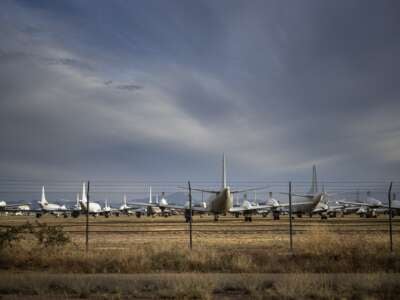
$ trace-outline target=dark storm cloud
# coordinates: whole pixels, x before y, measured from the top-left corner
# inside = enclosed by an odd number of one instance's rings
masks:
[[[97,2],[67,1],[3,1],[0,16],[0,82],[1,94],[0,131],[2,140],[0,165],[2,174],[9,176],[91,176],[172,177],[218,178],[220,152],[228,152],[229,169],[235,179],[288,177],[308,175],[310,166],[315,162],[320,166],[322,175],[337,178],[370,177],[377,178],[398,176],[400,156],[399,86],[400,19],[399,4],[395,1],[291,1],[147,1],[138,3],[129,1]]]
[[[122,84],[120,85],[116,85],[117,90],[118,89],[132,91],[139,90],[143,88],[142,86],[135,84]]]

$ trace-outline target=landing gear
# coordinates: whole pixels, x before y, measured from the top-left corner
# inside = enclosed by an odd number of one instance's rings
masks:
[[[298,218],[302,218],[302,214],[300,213],[298,213],[296,214]]]
[[[214,214],[214,220],[216,223],[219,219],[219,215],[218,214]]]
[[[235,213],[235,217],[238,218],[239,218],[239,213]]]
[[[42,214],[40,213],[36,213],[36,218],[41,218]]]
[[[337,217],[337,213],[335,212],[330,213],[328,214],[330,218],[336,218]]]
[[[280,218],[280,213],[278,211],[274,211],[273,214],[273,220],[279,220]]]
[[[244,218],[245,222],[252,222],[252,217],[250,216],[245,216],[245,220]]]
[[[321,220],[326,220],[328,218],[326,214],[321,214]]]

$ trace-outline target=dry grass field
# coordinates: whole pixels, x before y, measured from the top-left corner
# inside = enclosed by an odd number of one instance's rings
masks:
[[[323,220],[307,217],[294,220],[293,252],[289,252],[288,219],[284,217],[279,221],[274,221],[269,218],[255,217],[252,223],[244,223],[242,218],[225,217],[215,224],[209,216],[194,217],[193,232],[193,251],[188,250],[188,226],[181,215],[167,218],[105,217],[90,218],[89,252],[85,254],[85,218],[56,218],[52,216],[45,216],[37,221],[51,226],[61,225],[72,241],[63,247],[54,246],[46,247],[37,243],[32,234],[26,234],[23,239],[3,248],[0,258],[0,294],[5,299],[22,297],[41,298],[133,298],[199,298],[212,299],[248,298],[329,299],[346,298],[375,299],[388,298],[397,299],[400,292],[400,218],[394,218],[394,253],[390,253],[387,216],[380,216],[375,219],[366,219],[353,216]],[[16,226],[29,222],[34,225],[37,218],[0,216],[0,227]]]

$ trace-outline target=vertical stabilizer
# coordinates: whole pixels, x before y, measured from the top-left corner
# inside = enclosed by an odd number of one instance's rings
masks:
[[[159,195],[160,194],[156,193],[156,204],[159,204]]]
[[[225,189],[227,185],[226,184],[226,164],[225,155],[223,152],[223,159],[222,164],[223,162],[222,171],[222,188]]]
[[[152,204],[152,188],[150,185],[149,194],[149,203]]]
[[[317,166],[313,165],[313,169],[312,180],[311,187],[309,193],[310,194],[314,194],[318,192],[317,180],[317,176],[316,167]]]
[[[87,199],[86,188],[86,184],[87,183],[83,182],[82,187],[82,202],[86,207]]]
[[[123,199],[123,204],[126,208],[127,204],[127,198],[126,194],[124,194]]]
[[[80,207],[79,204],[79,193],[77,193],[76,200],[76,207]]]
[[[46,199],[45,193],[45,189],[43,185],[42,187],[41,202],[42,205],[47,205],[48,203]]]

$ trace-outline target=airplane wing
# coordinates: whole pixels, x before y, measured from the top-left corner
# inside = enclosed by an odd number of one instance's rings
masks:
[[[228,212],[233,213],[238,213],[248,211],[252,211],[254,212],[265,209],[270,209],[273,207],[269,205],[257,205],[259,206],[254,206],[246,208],[247,207],[234,207],[230,208]]]
[[[231,191],[231,194],[243,193],[245,192],[259,190],[263,190],[269,188],[269,186],[267,186],[263,187],[251,188],[240,190],[235,190]]]
[[[292,206],[301,205],[306,205],[311,204],[313,203],[309,201],[307,202],[292,202]],[[280,204],[279,207],[289,207],[289,203],[282,203],[284,204]]]
[[[337,201],[341,204],[346,204],[356,206],[365,206],[363,207],[367,206],[367,207],[371,206],[370,204],[366,203],[359,202],[345,201]]]
[[[8,204],[3,208],[11,208],[21,206],[28,205],[32,205],[32,203],[22,203],[18,204]]]
[[[188,206],[176,205],[165,205],[167,206],[162,206],[168,209],[183,210],[189,210],[189,208]],[[207,208],[195,206],[192,206],[192,211],[197,212],[209,212],[209,209]]]
[[[27,210],[15,208],[11,208],[9,209],[2,209],[1,212],[15,212],[34,213],[62,213],[75,211],[72,209],[63,209],[51,210],[33,209],[29,209]]]
[[[132,203],[127,203],[128,206],[133,206],[130,208],[139,207],[146,207],[150,206],[154,207],[158,207],[158,204],[156,203],[146,203],[134,202],[130,202]]]
[[[299,194],[291,193],[292,196],[307,198],[314,197],[314,195],[312,194]],[[289,193],[281,192],[279,194],[289,195]]]
[[[207,193],[218,194],[221,192],[219,191],[214,190],[210,190],[195,188],[191,188],[192,191],[198,191]],[[190,188],[186,187],[178,187],[178,188],[187,190]]]

